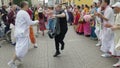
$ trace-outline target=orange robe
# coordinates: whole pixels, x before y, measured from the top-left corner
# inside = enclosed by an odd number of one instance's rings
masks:
[[[35,36],[33,30],[33,28],[34,27],[30,26],[30,39],[33,44],[37,43],[36,42]]]

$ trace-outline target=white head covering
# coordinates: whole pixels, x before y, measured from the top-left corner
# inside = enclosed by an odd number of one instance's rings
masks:
[[[42,7],[41,9],[40,7],[38,10],[39,13],[42,13],[43,11]]]
[[[116,2],[113,6],[112,4],[112,7],[116,7],[120,8],[120,2]]]

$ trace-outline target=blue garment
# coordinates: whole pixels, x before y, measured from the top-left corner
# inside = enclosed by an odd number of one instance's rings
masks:
[[[73,23],[74,19],[74,17],[72,13],[73,12],[68,12],[69,17],[68,21],[69,23]]]
[[[95,29],[96,29],[94,25],[92,28],[91,26],[91,38],[96,39],[97,37],[95,33]]]
[[[96,39],[97,37],[95,33],[95,28],[96,30],[95,26],[96,22],[94,20],[94,26],[91,26],[91,37],[92,39]],[[93,8],[92,9],[90,13],[93,14],[98,11],[96,10],[99,9],[95,7]]]
[[[4,36],[4,30],[5,32],[4,28],[0,27],[0,38]]]
[[[55,23],[54,24],[54,19],[49,19],[48,22],[48,29],[52,31],[54,31]]]

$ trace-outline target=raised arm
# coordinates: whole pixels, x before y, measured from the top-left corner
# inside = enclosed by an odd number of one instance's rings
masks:
[[[28,13],[27,12],[24,16],[24,18],[27,24],[28,22],[28,25],[33,25],[39,22],[37,21],[39,20],[33,21],[32,21]]]
[[[63,13],[61,14],[55,15],[55,17],[62,17],[60,18],[66,17],[65,13]]]

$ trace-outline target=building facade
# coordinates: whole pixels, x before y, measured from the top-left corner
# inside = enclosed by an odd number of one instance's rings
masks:
[[[5,5],[7,5],[8,7],[9,2],[13,0],[0,0],[0,6]]]
[[[43,4],[43,1],[41,0],[31,0],[32,6],[36,6],[40,4]]]
[[[91,4],[92,6],[93,0],[74,0],[74,3],[77,5],[79,5],[86,4],[90,6]]]

